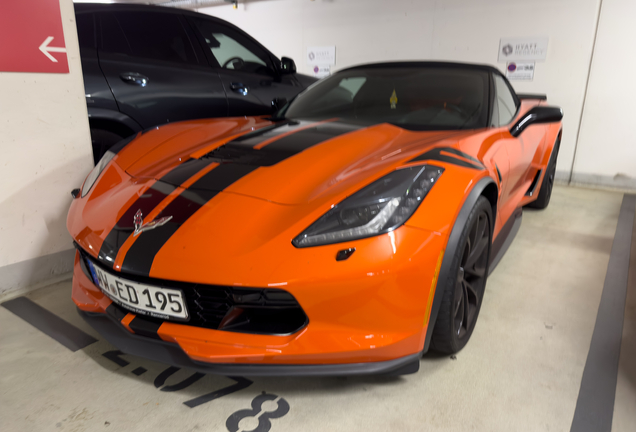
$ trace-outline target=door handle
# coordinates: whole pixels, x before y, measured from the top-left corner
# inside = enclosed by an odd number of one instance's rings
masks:
[[[146,86],[149,80],[147,77],[136,72],[125,72],[120,74],[120,78],[127,84],[138,85],[142,87]]]
[[[244,96],[248,95],[248,87],[241,83],[234,82],[230,84],[230,88],[231,90]]]

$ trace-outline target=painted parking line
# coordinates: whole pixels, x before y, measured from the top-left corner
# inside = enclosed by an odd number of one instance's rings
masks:
[[[582,377],[582,381],[570,432],[611,432],[620,353],[629,268],[632,234],[636,209],[636,195],[625,194],[623,198],[603,289],[589,351]]]
[[[2,306],[40,331],[47,335],[74,352],[94,343],[96,339],[25,297],[19,297],[0,304]],[[268,432],[272,425],[270,420],[284,416],[289,412],[289,404],[283,399],[275,395],[267,395],[263,394],[256,397],[258,407],[252,402],[252,410],[244,410],[231,414],[227,420],[231,425],[235,421],[238,429],[238,422],[244,417],[257,417],[259,424],[254,431],[261,432]],[[182,403],[190,408],[194,408],[223,397],[238,392],[251,386],[254,382],[244,377],[226,377],[235,383],[188,400]],[[206,375],[197,371],[177,384],[165,385],[167,379],[182,369],[174,366],[169,366],[154,379],[154,386],[162,392],[176,392],[186,389]],[[121,367],[126,367],[132,363],[122,357],[126,354],[118,350],[110,350],[101,355]],[[259,399],[267,400],[274,399],[278,407],[272,412],[262,411],[260,407],[262,403]],[[139,365],[130,372],[136,376],[140,376],[149,370]]]
[[[235,383],[183,402],[183,404],[190,408],[194,408],[204,404],[250,387],[254,382],[244,377],[229,376],[225,377],[235,382]],[[175,392],[183,390],[203,378],[205,374],[199,372],[195,372],[187,378],[178,383],[170,385],[165,385],[166,381],[173,375],[182,369],[175,366],[169,366],[154,379],[154,387],[163,392]],[[110,350],[101,355],[111,361],[118,366],[125,367],[132,363],[122,357],[128,355],[119,350]],[[139,376],[148,371],[145,367],[140,366],[131,371],[132,374]],[[130,356],[136,361],[141,360],[134,356]]]
[[[3,302],[2,306],[20,318],[74,352],[94,343],[98,340],[81,330],[25,297],[17,297],[17,298]]]

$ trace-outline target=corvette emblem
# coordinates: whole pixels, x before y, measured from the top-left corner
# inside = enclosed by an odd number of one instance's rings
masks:
[[[172,219],[172,216],[163,217],[159,219],[154,220],[143,225],[143,214],[141,210],[138,210],[134,216],[134,225],[135,229],[133,235],[136,236],[142,232],[154,229],[158,227],[162,226]]]

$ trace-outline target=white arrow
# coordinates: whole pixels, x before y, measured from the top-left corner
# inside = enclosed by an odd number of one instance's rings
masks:
[[[61,52],[66,53],[66,48],[62,47],[49,47],[48,44],[55,38],[49,35],[39,47],[39,50],[45,55],[53,62],[58,62],[58,60],[54,58],[51,54],[48,53],[52,52]]]

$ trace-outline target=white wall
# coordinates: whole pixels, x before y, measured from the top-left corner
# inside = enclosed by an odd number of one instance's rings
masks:
[[[534,82],[512,82],[518,92],[546,93],[551,103],[561,106],[565,113],[563,138],[558,165],[558,177],[568,179],[574,155],[576,137],[593,43],[600,0],[373,0],[277,0],[240,2],[237,11],[230,6],[217,6],[199,9],[199,12],[210,14],[231,22],[249,33],[280,57],[284,55],[295,58],[300,72],[311,73],[304,61],[306,46],[336,45],[337,64],[334,70],[360,63],[389,60],[450,60],[492,64],[504,70],[505,64],[496,63],[500,37],[549,36],[549,47],[546,61],[537,63]],[[624,4],[634,0],[623,0]]]
[[[70,74],[22,73],[0,73],[0,207],[0,294],[27,287],[72,269],[72,244],[65,225],[66,216],[71,200],[70,191],[80,185],[92,166],[92,153],[72,0],[60,0],[65,39],[69,62]]]
[[[595,183],[608,186],[636,189],[636,143],[634,115],[634,104],[636,100],[636,81],[634,77],[636,69],[636,55],[634,55],[634,44],[636,40],[636,26],[633,21],[636,16],[636,0],[603,0],[586,101],[574,169],[573,182],[586,184]]]

